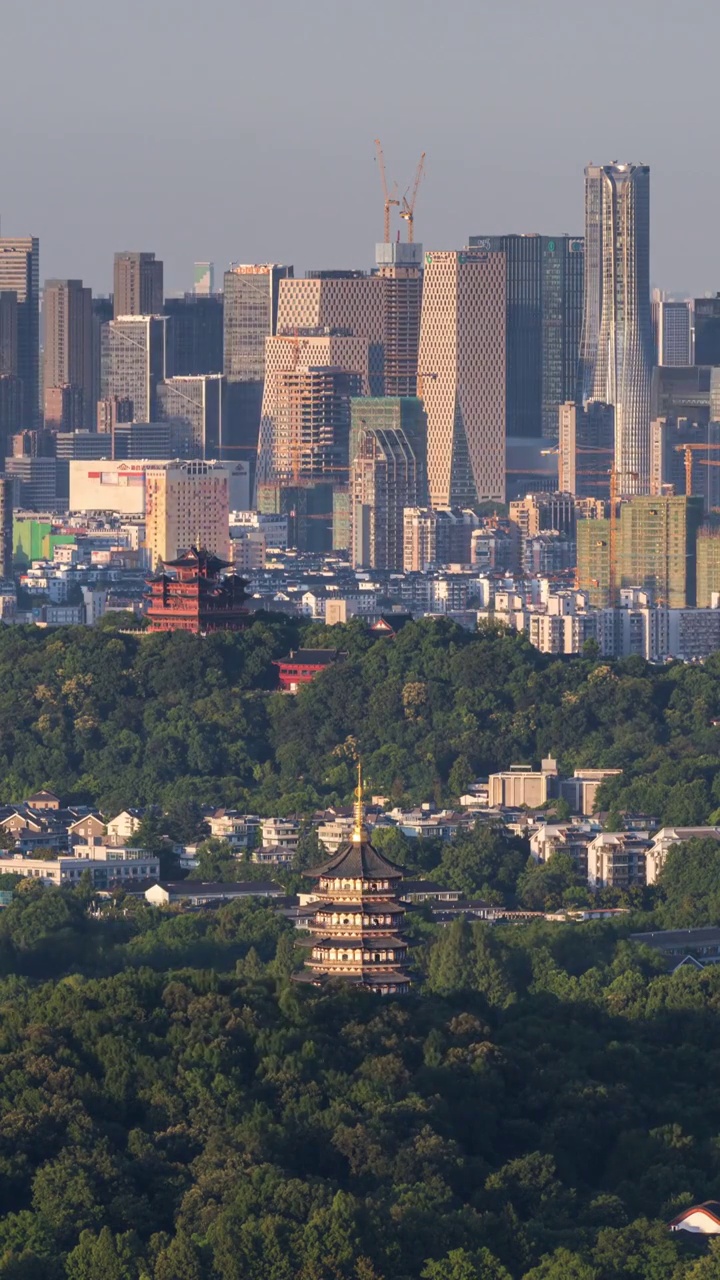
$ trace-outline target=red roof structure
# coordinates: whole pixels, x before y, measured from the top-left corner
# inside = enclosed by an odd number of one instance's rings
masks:
[[[302,649],[295,651],[291,650],[288,655],[273,662],[279,669],[280,688],[285,692],[296,692],[300,685],[309,683],[318,674],[328,666],[347,657],[346,653],[331,649]]]
[[[241,630],[247,621],[248,611],[244,604],[248,597],[245,590],[246,582],[233,572],[228,574],[223,572],[232,566],[206,549],[193,547],[177,560],[164,562],[162,572],[148,581],[149,601],[146,612],[150,622],[150,632],[163,632],[181,630],[197,634],[205,634],[217,631]]]

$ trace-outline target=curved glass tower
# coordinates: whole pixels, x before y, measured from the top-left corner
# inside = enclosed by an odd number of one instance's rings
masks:
[[[649,247],[649,166],[617,163],[603,166],[589,165],[585,171],[585,204],[586,210],[584,319],[580,356],[580,379],[583,404],[600,401],[615,407],[615,465],[618,493],[648,493],[650,477],[650,394],[653,351],[650,298]]]

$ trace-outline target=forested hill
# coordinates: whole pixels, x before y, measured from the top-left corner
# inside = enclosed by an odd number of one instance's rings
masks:
[[[687,825],[706,821],[720,806],[720,654],[700,666],[651,667],[635,657],[615,663],[595,658],[555,659],[537,652],[521,636],[493,630],[471,635],[449,622],[424,620],[405,626],[395,640],[371,637],[359,623],[330,629],[266,614],[241,634],[209,637],[130,635],[107,628],[46,631],[17,627],[0,627],[0,799],[17,800],[43,784],[70,801],[95,803],[111,813],[124,806],[160,802],[166,809],[188,799],[281,814],[348,800],[353,784],[350,739],[358,740],[370,788],[401,800],[447,800],[460,794],[474,775],[555,753],[563,769],[585,766],[621,766],[624,776],[605,790],[604,804],[658,815],[665,822]],[[271,661],[299,644],[339,647],[349,654],[294,697],[274,693],[277,672]]]

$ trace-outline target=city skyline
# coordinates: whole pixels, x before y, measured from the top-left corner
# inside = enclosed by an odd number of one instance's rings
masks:
[[[637,1],[630,12],[616,0],[597,12],[556,0],[539,9],[523,0],[504,8],[453,0],[440,17],[431,0],[398,0],[383,16],[382,30],[355,0],[338,7],[318,0],[301,9],[279,0],[248,12],[221,0],[199,9],[187,1],[147,5],[131,0],[115,15],[78,0],[34,22],[31,6],[7,0],[2,29],[14,56],[4,73],[0,102],[15,125],[4,140],[2,228],[4,235],[38,234],[43,244],[42,277],[80,278],[96,292],[110,292],[113,252],[129,245],[154,247],[165,263],[168,293],[192,286],[194,261],[286,261],[305,268],[368,263],[382,228],[382,198],[372,139],[383,140],[389,177],[403,194],[423,150],[428,154],[416,212],[416,237],[430,248],[460,248],[479,226],[499,233],[581,229],[583,193],[577,177],[588,162],[633,155],[653,169],[652,279],[665,289],[696,295],[710,289],[717,179],[706,158],[712,145],[714,51],[719,20],[712,12]],[[656,87],[673,79],[684,65],[693,67],[693,98],[658,99]],[[40,92],[28,96],[22,71],[32,64]],[[66,199],[61,219],[47,193],[60,189]],[[142,93],[123,95],[129,65]],[[273,58],[246,56],[272,42]],[[616,88],[609,98],[604,79],[611,64]],[[373,66],[373,95],[360,68]],[[244,49],[243,76],[237,76],[237,49]],[[108,172],[118,179],[108,200]],[[690,208],[694,234],[684,233]],[[313,60],[323,75],[306,74]],[[404,71],[398,83],[398,49]]]

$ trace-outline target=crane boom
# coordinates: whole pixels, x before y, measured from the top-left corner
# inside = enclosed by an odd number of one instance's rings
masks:
[[[383,149],[380,140],[375,138],[375,146],[381,179],[384,201],[384,236],[383,243],[390,243],[390,230],[391,208],[394,205],[399,207],[400,201],[394,198],[390,197],[387,184]]]
[[[414,239],[414,211],[418,190],[424,171],[424,165],[426,153],[424,151],[421,155],[416,172],[410,201],[407,200],[407,191],[403,197],[400,213],[400,217],[407,222],[408,234],[408,243],[413,243]]]

